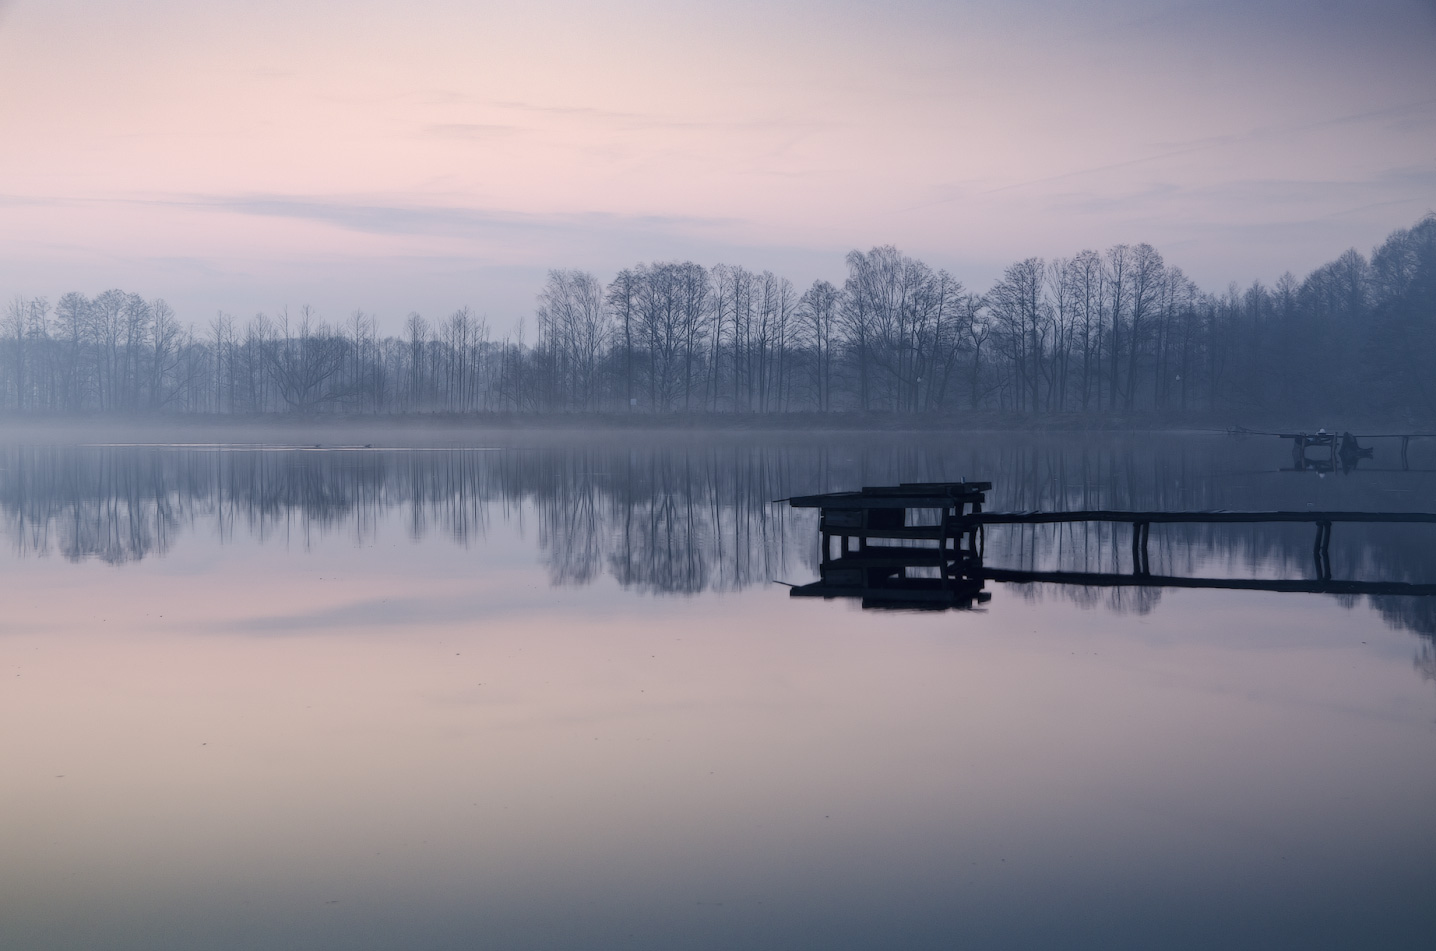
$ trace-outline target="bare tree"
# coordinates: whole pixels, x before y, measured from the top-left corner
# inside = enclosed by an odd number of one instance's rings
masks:
[[[810,371],[816,408],[821,413],[831,412],[834,366],[834,349],[839,333],[839,313],[841,298],[838,288],[828,281],[816,280],[799,300],[798,315],[807,327],[806,337],[811,348]]]
[[[267,375],[277,394],[289,409],[310,412],[340,401],[348,394],[341,385],[348,341],[317,320],[312,310],[307,305],[301,309],[299,320],[292,323],[287,311],[282,311],[278,321],[278,335],[267,348]]]
[[[568,407],[586,410],[595,409],[599,388],[598,372],[600,357],[610,335],[609,315],[604,299],[603,287],[594,275],[578,270],[550,270],[544,289],[540,292],[537,313],[541,345],[547,346],[554,356],[560,387]]]

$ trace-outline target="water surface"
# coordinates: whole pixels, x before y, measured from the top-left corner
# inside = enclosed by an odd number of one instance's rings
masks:
[[[1436,666],[1433,599],[995,584],[981,610],[938,613],[861,611],[853,603],[791,600],[782,585],[816,578],[817,517],[771,501],[798,494],[904,481],[991,479],[990,508],[1436,510],[1436,480],[1415,448],[1408,472],[1379,457],[1350,473],[1293,472],[1280,443],[1196,437],[862,439],[847,435],[743,442],[728,436],[650,444],[589,440],[548,447],[10,446],[0,448],[0,665],[1,945],[20,948],[446,948],[1427,947],[1436,919]],[[1307,526],[1153,527],[1152,572],[1190,576],[1313,578]],[[994,566],[1130,571],[1128,538],[1121,526],[990,529],[986,557]],[[1432,526],[1335,526],[1334,577],[1436,582]]]

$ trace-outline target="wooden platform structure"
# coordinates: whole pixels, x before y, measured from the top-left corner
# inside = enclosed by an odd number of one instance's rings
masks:
[[[820,581],[791,589],[792,597],[861,598],[864,607],[963,608],[986,602],[990,597],[976,571],[981,565],[981,524],[971,520],[980,513],[991,482],[961,482],[953,483],[906,483],[889,487],[865,487],[858,491],[794,497],[788,500],[793,508],[820,508]]]
[[[1436,513],[1335,511],[1165,511],[1089,510],[1053,512],[985,512],[983,507],[991,482],[907,483],[889,487],[866,487],[858,491],[794,497],[788,500],[792,507],[820,509],[820,581],[790,589],[794,597],[861,598],[865,607],[952,608],[985,603],[991,595],[982,589],[988,580],[1016,583],[1059,583],[1098,586],[1152,586],[1363,594],[1436,594],[1436,585],[1332,580],[1329,551],[1334,523],[1436,523]],[[1313,552],[1317,578],[1311,581],[1183,578],[1151,575],[1148,554],[1150,526],[1154,524],[1222,524],[1303,523],[1315,526]],[[984,563],[985,526],[1075,523],[1118,522],[1132,525],[1132,573],[1031,572],[987,567]]]

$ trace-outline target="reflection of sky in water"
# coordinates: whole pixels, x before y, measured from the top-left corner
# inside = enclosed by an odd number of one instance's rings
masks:
[[[1348,610],[1329,597],[1168,590],[1154,613],[1077,610],[1059,589],[998,587],[987,610],[933,615],[861,612],[842,602],[795,602],[767,583],[677,598],[638,596],[607,569],[578,586],[556,586],[538,496],[497,494],[482,530],[462,546],[437,529],[414,538],[412,509],[377,504],[363,533],[346,520],[306,535],[177,529],[161,555],[117,565],[19,552],[0,572],[0,751],[6,820],[0,824],[0,939],[16,947],[1002,947],[1421,947],[1433,924],[1436,693],[1411,665],[1426,637],[1390,627],[1362,602]],[[600,496],[602,548],[615,551],[612,499]]]

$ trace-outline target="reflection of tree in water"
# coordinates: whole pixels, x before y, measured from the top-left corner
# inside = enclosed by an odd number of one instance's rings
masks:
[[[606,570],[622,584],[651,592],[682,593],[742,587],[806,569],[812,559],[811,524],[770,501],[780,495],[788,465],[783,453],[705,450],[682,452],[587,450],[544,452],[413,451],[409,452],[215,450],[128,448],[40,449],[0,448],[0,514],[4,531],[21,555],[59,552],[74,560],[93,556],[117,563],[165,553],[177,531],[213,525],[223,540],[242,529],[258,539],[305,543],[318,536],[344,530],[360,543],[372,539],[387,512],[402,510],[413,538],[440,531],[463,546],[482,537],[491,518],[537,524],[538,544],[555,584],[588,584]]]
[[[1161,601],[1162,589],[1153,587],[1097,587],[1065,584],[1059,585],[1040,583],[1008,583],[1003,588],[1018,594],[1028,601],[1041,601],[1050,595],[1084,608],[1102,608],[1120,614],[1132,614],[1145,615],[1156,609]]]
[[[650,446],[589,444],[555,450],[365,452],[118,448],[0,448],[0,526],[20,554],[59,553],[70,559],[97,557],[116,564],[167,551],[178,532],[212,527],[225,539],[238,533],[302,544],[317,536],[342,532],[359,542],[372,540],[389,514],[401,511],[414,538],[440,533],[465,546],[481,538],[495,518],[533,532],[554,584],[588,584],[607,573],[624,586],[655,594],[726,590],[816,574],[816,515],[771,502],[787,496],[909,481],[991,480],[990,510],[1131,509],[1436,509],[1436,485],[1417,473],[1363,472],[1321,479],[1310,473],[1282,473],[1280,446],[1215,438],[946,436],[923,435],[785,444]],[[1311,576],[1310,526],[1162,525],[1153,528],[1149,548],[1152,574],[1290,578]],[[989,528],[985,553],[991,565],[1020,569],[1105,572],[1130,570],[1130,527],[1106,523]],[[1331,556],[1335,576],[1366,580],[1431,581],[1431,526],[1337,526]],[[1057,597],[1123,612],[1149,612],[1160,602],[1160,589],[1103,589],[1036,585],[1012,587],[1030,597]],[[1384,597],[1370,599],[1390,624],[1436,634],[1436,604],[1431,599]]]
[[[1410,630],[1436,637],[1436,599],[1415,597],[1399,597],[1377,596],[1368,600],[1389,626],[1399,630]],[[1436,670],[1428,664],[1427,670]]]
[[[94,556],[113,564],[137,560],[152,552],[167,550],[177,530],[192,518],[188,506],[198,497],[197,474],[173,460],[156,456],[136,461],[103,451],[78,452],[45,448],[4,452],[0,482],[0,525],[21,554],[48,554],[55,551],[71,561]]]
[[[765,582],[794,570],[812,570],[812,522],[771,501],[783,494],[783,455],[705,452],[677,454],[643,454],[625,458],[623,475],[611,496],[610,518],[612,541],[606,560],[619,583],[653,591],[695,592],[707,588],[727,590]]]
[[[1425,680],[1436,682],[1436,648],[1429,642],[1423,642],[1419,648],[1413,664]]]
[[[814,558],[811,521],[770,500],[781,496],[788,462],[783,453],[741,452],[702,449],[679,452],[632,451],[504,454],[504,484],[508,497],[528,499],[538,513],[540,547],[555,583],[587,583],[605,569],[623,586],[656,593],[689,593],[740,588],[810,568]]]

